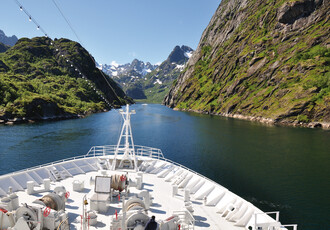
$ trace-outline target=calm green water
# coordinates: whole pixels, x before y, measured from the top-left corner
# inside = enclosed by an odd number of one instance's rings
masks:
[[[160,105],[133,105],[138,114],[132,116],[132,126],[135,144],[143,145],[160,148],[166,157],[184,165],[214,180],[252,203],[264,211],[270,211],[279,210],[281,223],[298,223],[298,229],[330,229],[330,132],[303,128],[277,127],[266,126],[250,122],[175,111]],[[87,153],[91,146],[96,145],[116,144],[118,139],[121,125],[121,118],[116,110],[105,113],[96,114],[83,119],[11,126],[0,126],[0,175],[21,169],[57,160]]]

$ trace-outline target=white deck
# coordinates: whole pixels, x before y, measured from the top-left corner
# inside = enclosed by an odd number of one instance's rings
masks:
[[[144,183],[143,190],[151,191],[151,194],[154,198],[153,203],[148,212],[148,216],[155,215],[157,220],[164,220],[172,215],[174,211],[184,210],[183,192],[180,188],[179,194],[174,197],[171,196],[172,190],[170,182],[164,182],[164,178],[159,178],[155,175],[151,174],[144,174],[143,177]],[[73,178],[68,178],[60,182],[52,183],[51,185],[51,189],[55,188],[58,185],[63,185],[70,192],[70,196],[65,210],[69,213],[69,221],[71,224],[70,229],[80,229],[83,197],[86,193],[72,191],[72,184],[73,180],[84,180],[85,184],[89,186],[89,178],[101,174],[98,172],[91,172],[86,174],[76,176]],[[222,216],[216,213],[216,208],[214,207],[202,205],[202,201],[194,201],[193,199],[194,217],[196,220],[195,225],[195,229],[225,229],[245,229],[241,227],[234,227],[232,222],[229,222],[220,217]],[[96,227],[91,226],[90,229],[109,229],[111,219],[115,217],[115,209],[119,213],[122,207],[121,202],[119,203],[117,198],[114,198],[114,201],[106,214],[98,213],[98,223]],[[33,195],[27,195],[25,191],[16,193],[20,198],[20,202],[23,201],[31,205],[33,201],[48,193],[48,192]],[[87,194],[88,201],[94,192],[94,188],[86,188],[85,191]],[[134,188],[130,188],[131,196],[135,193],[141,192]],[[135,177],[137,173],[129,172],[129,177]]]
[[[184,200],[184,190],[189,189],[192,194],[190,194],[193,210],[192,215],[195,220],[195,225],[193,229],[216,229],[220,230],[224,229],[247,229],[251,225],[255,230],[255,213],[264,213],[251,204],[240,197],[232,193],[220,185],[186,168],[164,158],[159,155],[156,157],[149,153],[149,156],[139,156],[139,162],[147,162],[143,172],[143,186],[141,191],[134,187],[130,187],[130,193],[126,200],[144,190],[148,190],[153,198],[153,202],[147,213],[149,217],[155,215],[157,221],[164,220],[171,216],[174,212],[186,210]],[[41,185],[43,179],[48,178],[52,178],[51,186],[51,190],[60,185],[65,186],[66,190],[70,192],[70,196],[66,205],[66,211],[69,217],[70,229],[81,229],[81,218],[83,203],[83,196],[87,194],[87,199],[90,203],[90,199],[94,192],[94,185],[90,186],[90,177],[100,176],[106,172],[108,175],[128,173],[128,178],[135,181],[137,174],[134,170],[117,170],[115,171],[102,169],[98,159],[113,159],[114,155],[102,156],[93,156],[95,155],[60,162],[31,169],[14,174],[8,174],[0,177],[0,188],[1,196],[11,186],[19,197],[19,203],[25,203],[33,205],[33,201],[49,193],[47,192],[31,195],[26,194],[26,181],[32,180]],[[107,213],[97,213],[98,224],[94,227],[90,225],[90,229],[109,229],[112,220],[115,216],[115,209],[120,215],[122,206],[121,202],[115,197],[111,203]],[[73,180],[84,181],[85,189],[81,192],[77,192],[73,191]],[[275,220],[265,214],[258,214],[258,223],[275,223]],[[61,174],[69,177],[56,182],[50,172],[55,167]],[[173,184],[175,184],[179,187],[177,195],[172,196]],[[231,205],[236,207],[234,212],[227,211]],[[90,205],[88,205],[86,210],[90,210]]]

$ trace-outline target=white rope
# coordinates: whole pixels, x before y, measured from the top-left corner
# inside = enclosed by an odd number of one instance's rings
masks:
[[[59,4],[55,1],[57,0],[52,0],[52,1],[64,19],[76,37],[77,39],[84,48],[85,46],[81,40],[78,36],[72,25],[69,20],[65,16],[63,12],[59,6]],[[107,78],[101,70],[97,68],[110,88],[111,88],[115,96],[119,103],[120,103],[120,100],[118,96],[113,88],[110,83],[109,83]],[[95,60],[87,50],[86,48],[86,50],[89,56],[93,62],[96,67],[96,63],[97,64]]]

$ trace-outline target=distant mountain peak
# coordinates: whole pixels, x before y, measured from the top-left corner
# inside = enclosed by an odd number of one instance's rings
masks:
[[[178,64],[182,64],[186,62],[190,57],[193,51],[190,47],[182,45],[181,47],[179,46],[175,46],[175,47],[168,57],[167,60],[168,62]]]
[[[5,31],[0,30],[0,42],[6,45],[13,46],[15,45],[18,40],[18,38],[14,35],[10,37],[6,36],[7,35],[3,32]]]
[[[158,65],[153,65],[149,62],[144,62],[140,60],[136,59],[135,59],[130,63],[123,64],[121,65],[114,62],[113,61],[110,65],[104,64],[98,64],[98,68],[100,69],[110,76],[113,77],[130,74],[134,71],[135,75],[139,75],[144,76],[158,67]]]
[[[169,56],[163,62],[154,65],[149,62],[144,62],[135,58],[131,63],[120,65],[113,65],[114,61],[110,65],[104,64],[98,64],[98,68],[102,70],[119,83],[126,93],[126,94],[135,99],[139,99],[150,100],[150,101],[160,103],[166,93],[173,82],[184,68],[186,63],[192,55],[193,51],[190,47],[184,45],[180,46],[176,45],[173,49]]]

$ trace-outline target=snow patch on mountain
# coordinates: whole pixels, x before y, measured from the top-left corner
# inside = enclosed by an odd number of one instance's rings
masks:
[[[161,84],[159,85],[163,84],[162,81],[158,80],[160,79],[155,79],[157,80],[153,83],[156,84]]]
[[[98,64],[98,66],[96,66],[111,77],[126,75],[133,71],[143,76],[151,72],[159,66],[160,65],[153,65],[149,62],[143,63],[145,62],[135,59],[131,62],[133,63],[122,64],[122,65],[117,63],[116,61],[112,61],[110,65],[104,64]]]
[[[119,64],[115,61],[112,61],[111,64],[113,66],[117,68],[118,68]]]
[[[175,68],[181,71],[183,70],[185,65],[183,64],[181,65],[177,64]]]
[[[169,54],[168,58],[161,63],[158,63],[154,65],[149,62],[145,62],[135,59],[130,63],[124,64],[119,64],[113,61],[111,64],[100,64],[99,68],[106,73],[116,81],[130,97],[137,99],[142,99],[141,95],[144,95],[143,99],[150,97],[157,97],[166,93],[172,84],[173,80],[175,80],[184,69],[189,59],[192,55],[193,51],[190,47],[182,45],[183,46],[175,46],[171,53]]]
[[[190,52],[185,52],[184,54],[188,59],[192,56],[193,52],[194,51],[188,51]]]

